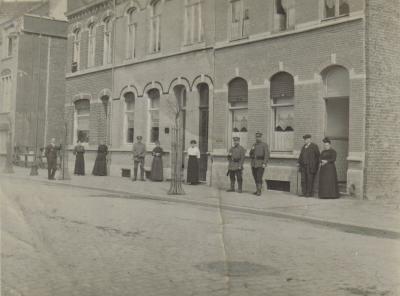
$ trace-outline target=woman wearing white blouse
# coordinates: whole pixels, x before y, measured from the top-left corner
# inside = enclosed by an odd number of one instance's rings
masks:
[[[200,151],[198,147],[196,146],[197,142],[195,140],[191,140],[190,142],[191,146],[189,147],[187,151],[188,155],[188,160],[187,179],[187,183],[193,185],[198,184],[199,182],[199,163],[198,161],[200,157]]]

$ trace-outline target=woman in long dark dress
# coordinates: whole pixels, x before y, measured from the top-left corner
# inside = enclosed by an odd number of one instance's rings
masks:
[[[107,167],[106,156],[108,153],[108,147],[104,144],[102,144],[98,146],[97,156],[95,162],[95,163],[92,174],[96,176],[106,176],[107,174]]]
[[[81,142],[79,140],[78,142],[74,149],[74,155],[76,155],[75,165],[74,172],[75,175],[85,175],[85,164],[84,157],[85,149]]]
[[[151,180],[154,181],[163,181],[163,163],[162,158],[163,150],[160,146],[160,144],[157,140],[156,145],[156,147],[154,148],[152,152],[153,158],[151,170]]]
[[[338,186],[338,181],[336,168],[335,163],[337,154],[335,150],[331,148],[331,141],[327,138],[323,139],[324,145],[324,149],[321,153],[320,158],[320,162],[321,164],[319,174],[319,190],[318,194],[320,199],[332,199],[340,197]]]
[[[194,140],[191,140],[190,144],[192,145],[188,148],[188,158],[187,179],[187,183],[193,185],[195,185],[199,183],[199,163],[200,153],[199,148],[195,145],[198,143]]]

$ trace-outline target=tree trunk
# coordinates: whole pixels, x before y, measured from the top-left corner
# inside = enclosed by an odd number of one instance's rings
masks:
[[[185,193],[182,187],[182,171],[183,155],[182,146],[183,134],[182,127],[180,123],[180,116],[177,116],[176,125],[172,129],[171,138],[172,136],[171,151],[171,183],[170,188],[168,194],[173,195],[181,195],[185,194]]]

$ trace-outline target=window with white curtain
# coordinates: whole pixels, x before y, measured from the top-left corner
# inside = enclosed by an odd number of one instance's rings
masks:
[[[137,8],[133,7],[127,10],[127,38],[126,53],[126,57],[127,59],[131,59],[135,58],[136,36],[137,27],[136,16],[136,9]]]
[[[184,33],[184,44],[187,45],[197,43],[203,41],[203,35],[202,12],[202,0],[185,0]]]
[[[89,141],[90,128],[89,130],[90,122],[90,101],[87,99],[80,99],[82,100],[77,100],[75,103],[75,135],[74,142],[79,141],[84,143],[88,143]]]
[[[95,49],[96,45],[95,41],[96,29],[95,23],[90,23],[88,26],[88,67],[93,67],[95,63]]]
[[[240,39],[244,37],[248,36],[249,26],[249,13],[248,9],[244,9],[244,7],[243,0],[232,0],[231,3],[231,17],[230,38],[231,40]]]
[[[271,86],[270,91],[272,114],[272,130],[271,132],[272,138],[271,142],[273,151],[285,152],[289,152],[293,150],[294,140],[294,81],[293,76],[285,72],[281,72],[274,75],[271,80]]]
[[[347,0],[323,0],[324,10],[324,18],[330,18],[347,15],[350,13],[349,1]]]
[[[162,5],[161,0],[157,0],[152,2],[151,7],[150,28],[150,52],[152,53],[159,52],[161,49],[161,7]]]
[[[231,146],[233,137],[239,137],[241,145],[245,148],[247,148],[248,140],[247,141],[248,135],[248,85],[245,79],[238,77],[230,82],[228,86],[228,98],[229,104],[230,118],[229,127],[230,131],[229,135],[230,139],[229,144],[230,142],[229,148]]]

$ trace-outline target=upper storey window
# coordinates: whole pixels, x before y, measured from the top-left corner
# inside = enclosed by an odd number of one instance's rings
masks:
[[[341,16],[348,15],[350,11],[349,2],[348,0],[324,0],[324,18],[331,18]]]
[[[150,28],[150,52],[152,53],[159,52],[161,49],[161,13],[162,5],[161,0],[157,0],[152,2],[151,7]]]
[[[111,63],[112,61],[112,22],[111,17],[107,17],[104,21],[104,43],[103,60],[103,64],[107,65]]]
[[[290,0],[275,0],[274,3],[274,30],[277,31],[284,31],[295,27],[295,2]]]
[[[80,49],[81,35],[81,31],[80,29],[76,29],[73,33],[73,43],[72,62],[72,67],[71,71],[74,72],[75,72],[79,69],[80,65]]]
[[[184,44],[191,44],[204,41],[203,40],[202,15],[202,0],[185,0],[185,13],[184,40]]]
[[[231,40],[240,39],[244,37],[248,36],[249,22],[249,14],[248,9],[244,9],[242,0],[232,0],[231,3],[231,17],[230,38]]]
[[[137,25],[136,20],[136,9],[137,8],[133,7],[127,11],[127,27],[128,25],[127,32],[127,40],[126,57],[127,59],[131,59],[135,58],[135,49]]]
[[[95,63],[95,40],[96,30],[95,23],[90,23],[88,26],[88,67],[93,67]]]

